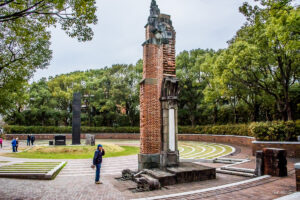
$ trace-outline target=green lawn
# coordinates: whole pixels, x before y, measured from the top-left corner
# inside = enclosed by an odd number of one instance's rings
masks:
[[[8,153],[3,156],[21,158],[45,159],[92,159],[95,151],[97,147],[87,146],[66,146],[48,147],[42,146],[44,147],[35,147],[27,151],[18,153]],[[139,153],[139,147],[127,146],[121,146],[109,144],[105,144],[104,147],[106,153],[104,157],[115,157],[131,155],[135,155]]]

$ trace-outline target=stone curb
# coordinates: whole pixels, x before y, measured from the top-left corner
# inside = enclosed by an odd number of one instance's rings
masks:
[[[274,199],[277,200],[299,200],[300,198],[300,192],[297,192],[286,196],[284,196],[280,198]]]
[[[151,197],[146,198],[132,199],[133,200],[152,200],[168,198],[177,197],[188,195],[196,194],[201,193],[217,190],[222,189],[228,188],[241,185],[244,184],[246,184],[261,180],[270,178],[272,176],[267,175],[256,178],[253,178],[249,180],[241,181],[236,183],[228,184],[220,186],[204,189],[187,192],[180,193],[167,195]]]
[[[299,144],[300,146],[300,142],[287,142],[273,141],[254,141],[251,143],[256,144],[293,144],[294,145]]]
[[[55,173],[61,169],[62,169],[62,167],[66,164],[65,160],[64,162],[62,162],[56,167],[46,174],[45,177],[46,180],[51,180],[55,174]]]

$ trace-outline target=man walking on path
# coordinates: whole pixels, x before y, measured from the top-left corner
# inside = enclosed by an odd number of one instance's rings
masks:
[[[27,146],[30,146],[31,140],[31,136],[29,135],[27,135]]]
[[[11,141],[12,147],[12,151],[15,152],[16,152],[16,141],[17,143],[16,139],[13,138],[12,143]]]
[[[102,182],[100,182],[100,172],[102,161],[102,156],[106,155],[105,154],[105,150],[104,150],[102,145],[100,143],[97,147],[97,151],[96,149],[93,160],[93,169],[96,165],[96,174],[95,183],[98,184],[102,184]]]

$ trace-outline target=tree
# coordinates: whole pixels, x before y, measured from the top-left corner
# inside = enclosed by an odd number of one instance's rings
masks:
[[[52,53],[50,49],[50,33],[48,28],[59,24],[64,31],[71,37],[77,37],[79,41],[84,41],[91,40],[93,35],[92,28],[88,25],[97,23],[95,0],[74,0],[70,1],[62,0],[57,0],[53,1],[47,0],[33,0],[29,1],[25,0],[2,0],[0,3],[0,94],[13,93],[20,89],[31,77],[36,70],[45,68],[49,63]],[[9,99],[10,95],[0,99],[0,112],[10,108],[7,102],[11,102],[15,99]]]
[[[190,124],[194,126],[198,123],[202,115],[203,109],[205,109],[203,105],[204,96],[203,91],[207,84],[207,79],[204,78],[204,69],[202,68],[202,64],[207,56],[215,54],[213,50],[195,49],[197,50],[185,51],[179,54],[176,59],[177,76],[179,79],[180,90],[179,99],[179,120],[181,124]],[[186,121],[188,118],[189,122]]]
[[[280,113],[283,120],[293,120],[292,115],[290,93],[290,89],[293,84],[299,80],[300,71],[299,48],[299,37],[300,11],[299,7],[292,7],[289,0],[260,0],[261,8],[257,6],[253,7],[246,3],[239,9],[247,18],[247,23],[238,32],[231,42],[229,47],[223,55],[226,61],[223,74],[230,74],[235,81],[240,82],[253,90],[260,90],[274,98],[276,102],[277,110]]]

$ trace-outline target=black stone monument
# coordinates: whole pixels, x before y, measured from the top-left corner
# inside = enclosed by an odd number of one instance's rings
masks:
[[[72,145],[80,145],[80,137],[81,131],[80,133],[81,120],[80,116],[81,112],[81,94],[79,93],[74,93],[73,98],[73,102],[72,107],[73,111],[72,126]]]

